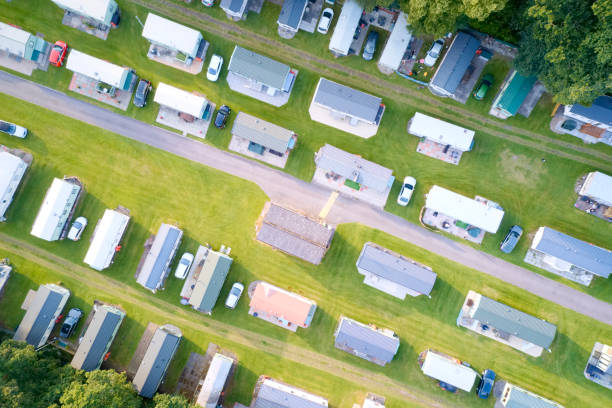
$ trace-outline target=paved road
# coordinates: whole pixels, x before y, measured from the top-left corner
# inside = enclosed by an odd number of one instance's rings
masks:
[[[4,72],[0,70],[0,92],[10,95],[59,113],[138,141],[256,183],[274,201],[316,215],[326,203],[330,192],[321,187],[305,182],[285,173],[219,149],[73,98],[65,94]],[[413,224],[404,219],[358,201],[340,196],[326,219],[333,224],[356,222],[383,231],[433,252],[524,289],[536,295],[612,326],[612,305],[581,292],[483,252],[457,242]]]

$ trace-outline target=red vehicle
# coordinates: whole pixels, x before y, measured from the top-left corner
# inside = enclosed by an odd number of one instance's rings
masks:
[[[67,44],[62,41],[56,41],[51,51],[49,57],[49,63],[58,67],[61,67],[65,57],[67,49]]]

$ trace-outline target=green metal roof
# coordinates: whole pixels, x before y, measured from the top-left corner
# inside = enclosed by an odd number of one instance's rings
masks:
[[[229,63],[228,70],[243,77],[253,80],[275,89],[282,89],[286,79],[290,71],[290,67],[287,65],[244,48],[236,46]]]
[[[484,324],[505,332],[546,349],[549,348],[556,334],[556,326],[550,323],[483,296],[482,296],[475,312],[473,318]]]
[[[496,107],[505,111],[511,115],[515,115],[533,86],[537,79],[536,77],[525,77],[521,75],[515,70],[510,81],[502,92],[501,96],[496,104]]]
[[[232,263],[233,259],[219,252],[209,251],[202,268],[198,277],[191,297],[189,303],[199,310],[206,313],[210,313],[215,305]]]

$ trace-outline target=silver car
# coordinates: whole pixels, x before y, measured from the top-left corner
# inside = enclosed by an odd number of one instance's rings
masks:
[[[433,43],[424,60],[424,65],[431,67],[435,64],[441,53],[444,45],[444,40],[438,39]]]
[[[244,290],[244,285],[239,282],[237,282],[233,284],[231,289],[226,300],[225,305],[228,308],[233,309],[236,307],[239,300]]]

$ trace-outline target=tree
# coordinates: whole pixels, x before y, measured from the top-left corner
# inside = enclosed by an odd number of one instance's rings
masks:
[[[140,408],[142,404],[141,398],[137,395],[131,384],[127,382],[126,373],[118,373],[112,370],[96,370],[85,374],[85,381],[79,380],[72,382],[61,397],[60,402],[62,408],[96,408],[100,407],[111,408]]]
[[[154,408],[196,408],[196,406],[190,403],[186,398],[181,395],[161,394],[156,394],[153,400],[154,404]]]
[[[410,0],[407,7],[403,6],[402,8],[407,10],[408,14],[408,20],[414,32],[418,34],[430,34],[438,36],[455,31],[455,29],[469,18],[481,21],[487,18],[491,13],[502,10],[505,6],[508,0]]]
[[[534,0],[532,5],[528,8],[524,16],[525,31],[519,44],[519,52],[515,64],[520,73],[527,76],[535,75],[553,95],[556,102],[567,104],[578,103],[589,104],[597,97],[612,91],[612,0]]]

